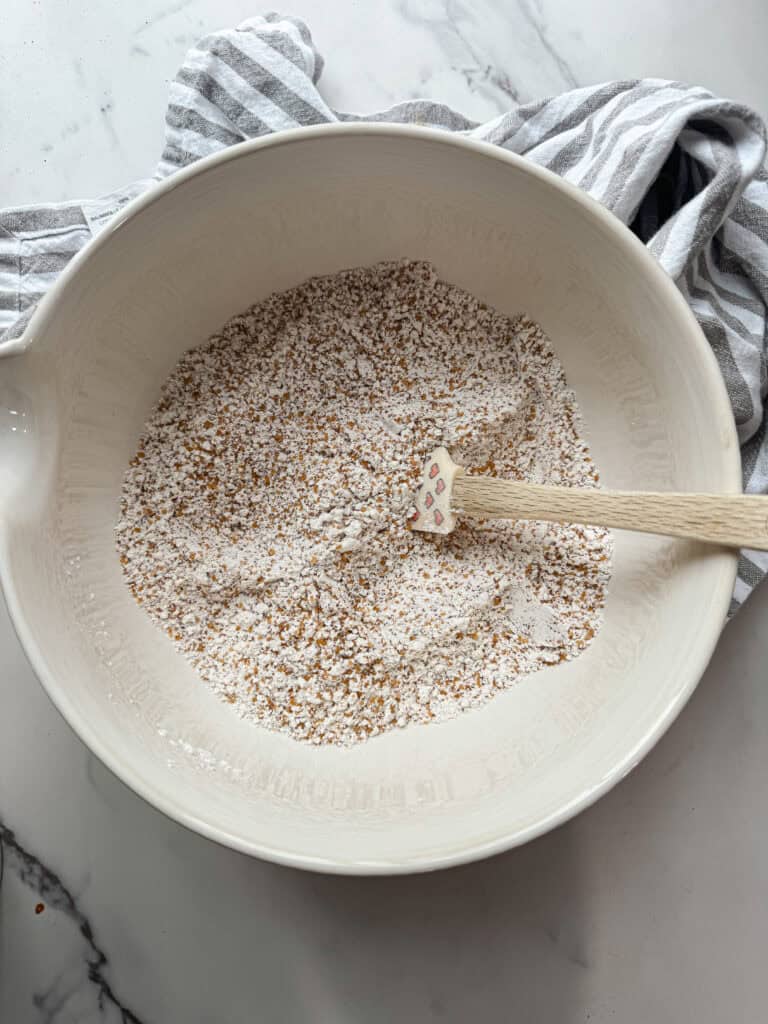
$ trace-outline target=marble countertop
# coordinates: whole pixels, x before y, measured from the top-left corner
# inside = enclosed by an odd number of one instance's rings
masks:
[[[30,670],[0,605],[0,834],[3,874],[0,895],[0,1021],[16,1024],[311,1022],[540,1021],[550,1024],[764,1020],[764,952],[768,944],[768,799],[768,688],[763,677],[768,657],[768,589],[762,589],[727,629],[705,678],[677,723],[641,766],[597,805],[553,834],[490,861],[428,876],[365,880],[317,876],[250,860],[189,833],[144,804],[92,757],[55,711]],[[513,102],[608,78],[650,75],[695,81],[768,113],[768,69],[761,48],[744,41],[768,38],[768,8],[763,0],[738,0],[728,8],[703,0],[677,5],[655,0],[639,5],[620,0],[368,0],[294,0],[289,10],[307,20],[327,61],[322,90],[338,109],[372,110],[415,95],[441,99],[478,119],[498,113]],[[166,87],[187,47],[206,32],[259,12],[244,0],[136,0],[129,4],[83,0],[21,0],[4,11],[0,47],[0,205],[95,196],[151,172],[161,148]]]

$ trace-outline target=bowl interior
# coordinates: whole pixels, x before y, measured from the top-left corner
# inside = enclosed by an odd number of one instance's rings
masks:
[[[594,456],[606,486],[650,489],[737,490],[738,452],[725,395],[714,362],[680,297],[635,241],[597,208],[517,160],[433,133],[357,127],[316,130],[248,145],[178,180],[132,210],[90,250],[36,316],[31,350],[6,364],[17,400],[28,405],[32,439],[19,500],[9,503],[3,540],[4,582],[19,632],[51,696],[85,741],[129,784],[176,818],[238,848],[298,864],[343,871],[411,870],[462,860],[525,840],[578,809],[627,771],[673,719],[702,672],[721,625],[735,568],[735,556],[688,543],[619,533],[603,631],[577,661],[529,677],[490,704],[449,723],[391,733],[350,750],[311,748],[241,721],[212,695],[133,601],[123,582],[113,539],[122,474],[162,382],[182,352],[201,342],[233,313],[313,275],[401,256],[432,259],[440,274],[506,312],[528,311],[550,335],[578,397]]]

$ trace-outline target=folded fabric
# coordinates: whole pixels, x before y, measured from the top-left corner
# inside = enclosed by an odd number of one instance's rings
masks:
[[[766,438],[766,316],[768,304],[768,177],[763,169],[766,141],[763,121],[747,107],[715,97],[705,89],[657,79],[608,82],[519,106],[482,125],[471,121],[445,106],[428,100],[407,101],[383,112],[363,115],[333,111],[316,88],[323,65],[306,26],[297,19],[271,14],[210,35],[189,52],[170,90],[165,146],[155,175],[97,200],[17,208],[0,212],[0,345],[20,336],[39,299],[69,261],[124,204],[157,181],[202,157],[247,139],[288,128],[335,121],[380,121],[418,124],[463,133],[526,156],[585,190],[631,227],[677,284],[695,314],[717,358],[729,394],[741,444],[744,490],[753,493],[768,493],[768,442]],[[731,611],[735,610],[768,571],[768,554],[748,551],[742,553]]]

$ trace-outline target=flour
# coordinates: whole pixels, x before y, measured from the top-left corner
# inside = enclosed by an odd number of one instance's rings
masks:
[[[526,673],[576,657],[596,634],[609,577],[611,541],[606,529],[527,522],[469,522],[445,538],[409,531],[408,516],[424,457],[440,444],[474,472],[570,486],[596,486],[599,478],[580,432],[579,412],[548,339],[527,317],[510,319],[438,278],[429,263],[399,262],[346,271],[270,297],[231,320],[210,341],[186,354],[168,379],[126,474],[117,544],[126,579],[137,600],[195,667],[200,677],[242,715],[313,743],[349,744],[408,723],[438,721],[485,702]]]

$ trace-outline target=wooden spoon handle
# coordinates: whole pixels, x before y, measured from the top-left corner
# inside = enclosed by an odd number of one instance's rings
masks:
[[[453,483],[452,506],[475,517],[527,519],[595,525],[694,539],[730,546],[768,550],[768,498],[760,496],[671,493],[617,492],[527,484],[486,477],[473,477],[459,472]]]

